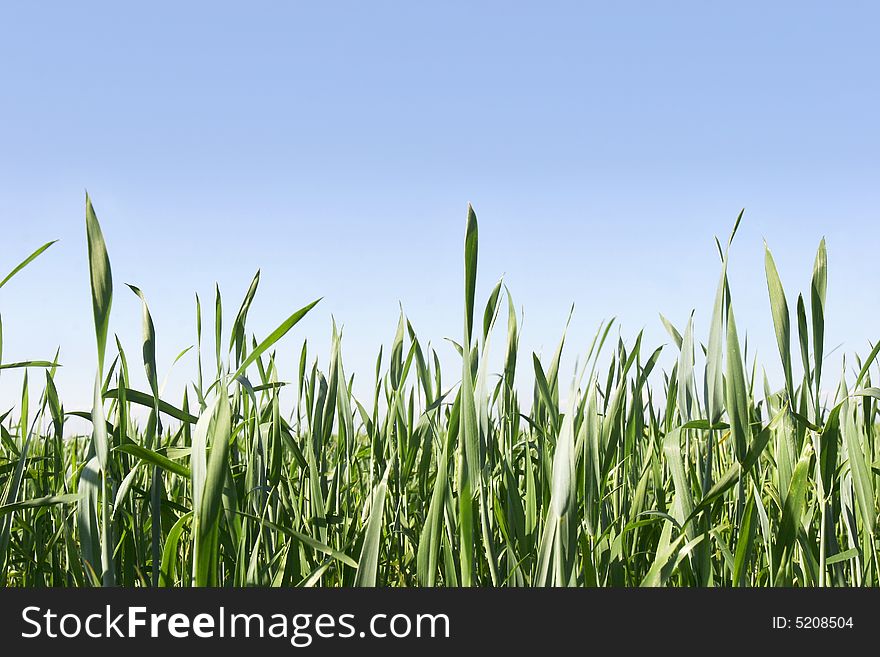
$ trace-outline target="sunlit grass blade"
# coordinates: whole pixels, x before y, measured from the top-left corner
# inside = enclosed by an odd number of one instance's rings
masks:
[[[39,247],[21,262],[12,269],[0,282],[0,289],[18,273],[45,251],[59,240],[54,240],[49,242],[48,242]]]

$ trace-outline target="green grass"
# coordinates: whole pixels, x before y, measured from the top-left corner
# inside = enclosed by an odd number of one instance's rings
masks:
[[[23,397],[0,420],[0,583],[7,586],[374,586],[874,586],[880,581],[876,534],[878,390],[869,379],[879,348],[839,373],[823,373],[826,282],[826,245],[820,244],[808,295],[788,301],[769,250],[765,251],[768,294],[784,381],[775,388],[747,358],[736,324],[726,272],[728,249],[719,244],[721,272],[707,340],[695,336],[692,320],[680,330],[663,318],[677,356],[670,373],[656,367],[661,350],[612,339],[611,322],[600,327],[572,382],[559,380],[565,336],[550,361],[519,353],[519,319],[510,292],[498,283],[484,306],[475,298],[478,245],[477,217],[469,207],[466,226],[461,370],[441,373],[438,356],[422,345],[402,315],[390,352],[378,356],[372,399],[355,399],[335,325],[330,362],[320,368],[303,342],[298,368],[275,354],[279,345],[289,354],[297,323],[318,301],[305,302],[266,337],[248,334],[246,317],[260,279],[255,278],[232,326],[223,331],[219,289],[216,294],[213,331],[201,304],[197,304],[197,369],[182,399],[160,399],[154,329],[145,293],[132,287],[143,303],[142,347],[135,358],[107,337],[114,289],[109,256],[91,201],[86,201],[86,224],[98,358],[92,409],[86,412],[66,410],[54,387],[55,360],[2,364],[2,375],[23,377]],[[535,385],[529,400],[521,400],[513,383],[518,368],[533,368]],[[92,435],[67,437],[64,425],[72,415],[91,420]],[[487,368],[490,337],[505,355],[500,373]],[[129,371],[144,366],[149,389],[132,390]],[[39,399],[28,399],[27,376],[46,379]],[[0,283],[4,285],[52,243],[37,250]]]

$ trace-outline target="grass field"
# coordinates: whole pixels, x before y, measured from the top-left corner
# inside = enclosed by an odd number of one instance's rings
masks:
[[[518,352],[518,317],[511,294],[499,284],[486,301],[475,299],[478,241],[477,216],[468,209],[464,247],[463,329],[457,343],[462,369],[441,374],[439,362],[402,316],[390,352],[378,355],[375,372],[357,374],[376,380],[372,398],[355,399],[335,327],[330,361],[319,368],[294,328],[318,301],[296,310],[268,336],[249,335],[246,321],[258,280],[252,284],[231,327],[221,326],[219,289],[212,306],[198,307],[198,368],[182,399],[160,399],[153,323],[144,294],[142,348],[132,355],[107,337],[113,289],[108,253],[95,212],[87,198],[86,223],[97,352],[93,408],[88,412],[66,410],[53,382],[55,361],[2,363],[0,375],[46,380],[40,398],[23,397],[0,416],[0,583],[7,586],[869,586],[880,584],[877,539],[878,390],[870,381],[880,344],[862,358],[849,355],[844,373],[823,371],[826,250],[820,243],[807,298],[787,299],[769,250],[765,253],[769,304],[785,381],[776,386],[760,378],[758,363],[748,364],[738,332],[726,276],[728,243],[718,243],[721,272],[708,337],[666,322],[677,360],[669,373],[656,366],[661,350],[612,338],[611,323],[602,324],[587,354],[567,355],[563,338],[550,361]],[[517,368],[533,369],[535,385],[528,399],[520,399],[513,383]],[[67,438],[64,426],[72,414],[91,420],[91,435]],[[298,369],[276,368],[275,349],[291,352],[303,343]],[[489,339],[506,354],[501,372],[488,371]],[[560,361],[577,357],[580,365],[573,381],[559,380]],[[149,390],[132,390],[129,369],[144,367]],[[45,245],[12,271],[0,287],[49,246]],[[293,404],[281,402],[281,386],[294,389]],[[28,320],[6,310],[6,322]]]

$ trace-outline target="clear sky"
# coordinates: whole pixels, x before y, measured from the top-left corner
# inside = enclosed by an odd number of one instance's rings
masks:
[[[650,346],[668,342],[658,311],[681,327],[694,307],[697,335],[705,341],[719,265],[712,236],[726,236],[740,207],[747,211],[732,252],[731,283],[738,323],[777,382],[779,372],[763,270],[763,238],[772,247],[792,308],[797,291],[807,290],[816,246],[823,235],[829,243],[828,345],[866,354],[869,340],[880,338],[880,288],[877,277],[880,152],[880,10],[871,2],[334,3],[153,3],[4,2],[0,11],[0,268],[4,273],[43,241],[62,240],[0,291],[4,362],[49,357],[61,346],[59,385],[69,410],[88,407],[95,360],[83,213],[84,188],[92,195],[109,247],[115,285],[112,324],[139,371],[140,302],[122,283],[136,283],[147,296],[156,325],[161,378],[178,352],[195,340],[194,292],[210,307],[215,280],[222,286],[228,327],[255,270],[263,272],[249,327],[261,337],[291,312],[320,295],[325,300],[280,346],[282,369],[292,381],[303,337],[327,360],[331,313],[343,326],[346,369],[367,384],[379,345],[393,338],[400,301],[424,342],[432,341],[454,376],[459,363],[445,337],[460,337],[462,322],[462,246],[466,204],[472,202],[480,219],[480,302],[502,274],[525,313],[520,370],[530,370],[528,352],[553,352],[572,302],[576,304],[567,355],[583,354],[599,320],[616,315],[628,340],[643,327]],[[0,413],[17,402],[22,372],[0,375]],[[181,375],[193,373],[194,357],[177,364]]]

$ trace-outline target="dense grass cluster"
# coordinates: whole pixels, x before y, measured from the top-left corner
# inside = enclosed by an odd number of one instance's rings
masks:
[[[113,288],[109,259],[97,218],[87,198],[86,221],[98,358],[92,411],[66,410],[53,383],[56,361],[2,363],[2,376],[22,375],[26,394],[0,418],[0,583],[7,586],[342,586],[638,586],[872,586],[880,581],[876,534],[877,418],[880,389],[871,387],[870,372],[879,349],[831,377],[837,393],[825,393],[823,371],[826,252],[820,244],[807,300],[799,296],[792,314],[769,249],[765,254],[769,301],[785,380],[780,390],[772,387],[746,359],[737,330],[726,273],[728,249],[719,244],[721,274],[706,343],[695,338],[692,320],[681,331],[663,319],[678,351],[670,373],[655,367],[661,351],[609,339],[611,323],[601,325],[571,384],[559,380],[564,336],[551,360],[518,357],[518,316],[510,293],[498,283],[485,304],[476,305],[477,220],[469,208],[466,232],[461,371],[442,376],[436,352],[424,349],[403,315],[389,354],[378,353],[373,399],[355,399],[335,326],[330,360],[322,368],[303,345],[298,370],[285,377],[276,366],[276,344],[317,302],[301,307],[261,342],[248,334],[245,321],[259,281],[255,278],[229,331],[223,332],[219,289],[209,336],[202,335],[204,311],[197,302],[197,373],[181,399],[160,399],[153,324],[144,294],[142,348],[136,361],[107,338]],[[523,365],[534,370],[534,390],[529,400],[519,400],[513,377]],[[64,424],[74,414],[91,421],[92,435],[66,438]],[[492,339],[506,342],[502,372],[489,372],[487,353]],[[46,376],[42,397],[28,401],[27,377]],[[129,368],[145,367],[149,390],[133,390]],[[281,387],[295,388],[293,406],[281,402]],[[47,244],[19,265],[0,286],[46,249]],[[506,333],[494,327],[506,314]]]

